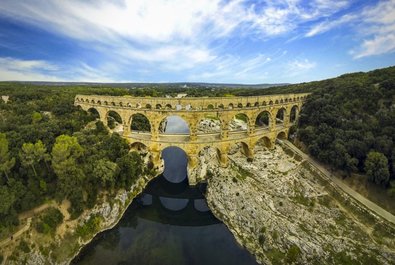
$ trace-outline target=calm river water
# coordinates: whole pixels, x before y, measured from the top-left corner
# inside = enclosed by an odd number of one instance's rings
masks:
[[[87,245],[73,262],[73,264],[124,264],[147,265],[208,265],[212,264],[237,265],[257,264],[253,256],[243,248],[239,246],[226,226],[213,216],[208,207],[202,193],[205,187],[201,186],[194,188],[188,186],[186,175],[187,161],[184,151],[172,147],[164,150],[162,156],[165,161],[165,170],[163,174],[150,182],[142,194],[132,202],[117,226],[98,235],[91,243]]]

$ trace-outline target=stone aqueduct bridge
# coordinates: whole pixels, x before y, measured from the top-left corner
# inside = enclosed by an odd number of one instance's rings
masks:
[[[152,155],[152,161],[156,167],[161,165],[161,151],[167,147],[176,146],[184,150],[188,158],[188,172],[197,166],[199,162],[198,155],[206,147],[216,148],[220,165],[226,167],[228,163],[228,152],[234,144],[241,144],[243,153],[249,158],[253,158],[255,145],[261,141],[265,146],[272,148],[277,138],[287,138],[289,129],[297,119],[300,109],[309,93],[301,93],[299,94],[289,94],[240,97],[160,98],[121,96],[77,95],[75,99],[75,105],[87,111],[95,109],[98,113],[102,122],[107,125],[109,114],[115,112],[121,117],[123,128],[122,136],[128,140],[132,146],[140,148],[143,144]],[[179,116],[189,125],[190,134],[167,134],[160,131],[161,122],[170,116]],[[213,133],[203,133],[198,131],[198,127],[201,121],[208,118],[220,120],[220,131]],[[136,114],[142,114],[147,118],[150,124],[150,132],[133,131],[131,125]],[[244,115],[247,125],[247,130],[232,130],[230,124],[236,115]],[[269,121],[263,126],[257,126],[256,121],[260,114],[264,112]],[[199,181],[188,175],[190,185],[195,185]]]

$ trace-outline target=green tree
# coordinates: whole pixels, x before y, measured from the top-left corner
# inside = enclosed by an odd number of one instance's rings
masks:
[[[0,215],[3,214],[7,214],[13,205],[15,201],[15,196],[10,190],[7,186],[0,186]]]
[[[58,184],[62,194],[67,197],[71,195],[75,191],[75,187],[80,186],[84,177],[83,171],[78,167],[77,160],[82,155],[84,150],[79,144],[76,137],[66,135],[62,135],[57,137],[54,145],[52,151],[52,166],[55,173],[58,176],[59,180]]]
[[[5,134],[4,133],[0,133],[0,172],[5,175],[8,180],[8,175],[15,164],[15,158],[10,158],[8,143],[8,141]]]
[[[43,144],[41,140],[40,140],[35,143],[36,144],[30,143],[24,143],[20,152],[19,153],[19,158],[20,156],[22,166],[27,167],[31,167],[36,177],[37,177],[37,174],[35,166],[37,164],[42,160],[47,161],[49,160],[49,156],[46,149],[45,145]]]
[[[385,186],[388,184],[390,175],[388,165],[388,160],[385,155],[379,152],[371,151],[370,153],[369,151],[367,158],[365,162],[365,170],[369,181]]]
[[[94,166],[93,173],[93,175],[101,181],[104,187],[106,183],[107,184],[113,185],[115,178],[114,179],[117,169],[117,164],[110,161],[106,159],[99,159]]]
[[[33,112],[32,117],[32,121],[33,125],[35,123],[37,123],[42,120],[42,115],[38,112]]]

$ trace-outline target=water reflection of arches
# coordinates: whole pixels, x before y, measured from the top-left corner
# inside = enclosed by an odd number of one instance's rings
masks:
[[[159,176],[148,184],[143,193],[137,200],[139,204],[143,207],[142,214],[138,217],[167,224],[187,226],[198,226],[215,224],[220,223],[212,214],[206,204],[202,192],[205,188],[201,185],[196,187],[191,188],[185,182],[176,184],[168,182],[163,176]],[[152,210],[155,210],[155,214],[152,214]]]
[[[196,205],[195,200],[188,200],[186,205],[183,209],[175,211],[167,208],[163,206],[159,197],[152,196],[152,203],[149,205],[144,205],[140,200],[139,204],[143,207],[139,210],[139,217],[144,219],[154,221],[159,223],[166,224],[181,226],[204,226],[217,224],[222,223],[209,211],[203,211],[194,206]]]
[[[175,183],[179,183],[187,179],[187,171],[188,159],[187,155],[185,151],[179,147],[168,147],[163,149],[161,154],[164,161],[164,169],[163,174],[164,178],[170,182]]]

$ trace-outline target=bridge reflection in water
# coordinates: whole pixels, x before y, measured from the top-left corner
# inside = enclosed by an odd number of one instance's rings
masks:
[[[186,175],[185,165],[180,167],[180,160],[174,154],[175,148],[168,148],[168,156],[164,156],[165,168],[171,169],[167,181],[163,174],[152,180],[141,195],[133,201],[116,227],[97,236],[94,241],[84,248],[80,255],[71,263],[76,264],[123,264],[186,265],[195,264],[218,265],[253,265],[257,264],[253,256],[237,244],[233,236],[223,223],[216,219],[207,206],[204,198],[205,184],[199,184],[194,187],[189,187]],[[173,177],[178,175],[184,178],[177,177],[177,184]]]

